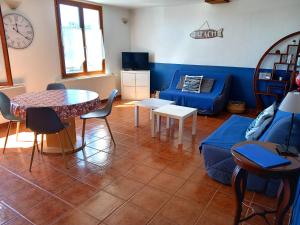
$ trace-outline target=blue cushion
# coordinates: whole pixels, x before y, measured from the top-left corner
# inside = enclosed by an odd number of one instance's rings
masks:
[[[272,121],[275,114],[276,108],[277,110],[276,103],[276,102],[274,103],[259,114],[257,118],[252,122],[246,132],[245,137],[248,141],[255,140],[256,140],[262,135],[265,130],[269,125]]]
[[[183,92],[187,92],[200,93],[200,89],[203,77],[204,76],[190,76],[186,75],[185,78],[182,90]],[[176,87],[177,89],[177,86]]]
[[[289,134],[289,131],[291,123],[291,113],[283,112],[278,110],[271,124],[261,137],[259,139],[260,141],[271,142],[279,144],[286,144],[287,139]],[[295,115],[294,123],[291,135],[290,144],[292,146],[296,147],[300,153],[300,114],[296,114],[298,115]]]

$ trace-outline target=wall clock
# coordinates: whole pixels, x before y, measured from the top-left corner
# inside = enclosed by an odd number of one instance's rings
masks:
[[[28,19],[21,15],[15,13],[11,13],[4,16],[3,19],[6,36],[8,48],[9,47],[16,49],[24,49],[28,47],[33,42],[34,36],[34,31],[32,25]]]

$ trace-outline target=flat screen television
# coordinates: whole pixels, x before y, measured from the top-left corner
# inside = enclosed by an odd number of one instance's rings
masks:
[[[149,70],[149,53],[143,52],[122,52],[122,68],[125,70]]]

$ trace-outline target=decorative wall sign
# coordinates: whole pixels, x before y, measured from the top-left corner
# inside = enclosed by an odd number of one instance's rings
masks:
[[[210,27],[207,20],[198,30],[194,31],[190,34],[190,37],[196,39],[207,39],[214,38],[218,37],[223,38],[223,33],[224,29],[222,28],[218,30],[212,29]],[[204,28],[206,24],[207,28],[205,30]]]

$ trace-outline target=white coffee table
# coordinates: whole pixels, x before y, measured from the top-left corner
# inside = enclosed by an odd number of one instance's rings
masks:
[[[155,137],[157,132],[159,132],[160,128],[160,116],[164,116],[167,117],[167,128],[169,128],[170,124],[170,119],[178,119],[179,121],[179,144],[182,144],[183,131],[184,125],[184,120],[189,117],[193,115],[192,130],[192,135],[196,135],[197,115],[197,110],[196,108],[192,108],[174,105],[167,105],[156,109],[152,111],[153,118],[152,121],[152,137]]]
[[[149,98],[151,99],[146,99],[135,103],[135,126],[138,127],[139,125],[139,107],[147,108],[150,109],[150,119],[152,119],[152,110],[156,109],[160,107],[176,103],[173,101],[166,100],[154,98]]]

